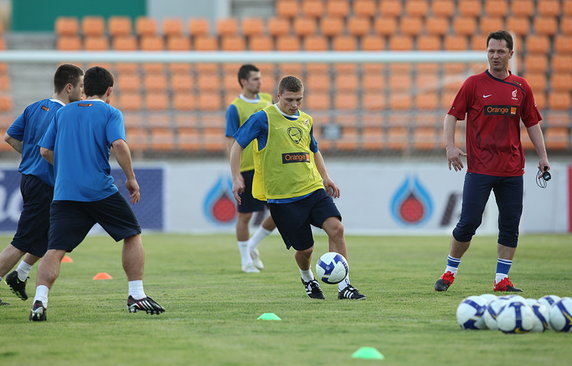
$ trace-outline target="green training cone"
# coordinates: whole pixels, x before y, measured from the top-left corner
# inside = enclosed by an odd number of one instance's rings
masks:
[[[352,358],[365,359],[376,359],[383,360],[384,358],[383,354],[382,354],[376,349],[372,347],[361,347],[356,351],[352,354]]]
[[[280,320],[282,319],[275,314],[273,313],[264,313],[258,317],[257,320]]]

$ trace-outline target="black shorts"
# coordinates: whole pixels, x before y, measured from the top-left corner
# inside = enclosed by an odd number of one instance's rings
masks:
[[[252,185],[254,174],[254,170],[240,172],[244,180],[245,186],[244,192],[241,195],[241,204],[239,204],[237,208],[239,213],[249,213],[257,211],[263,211],[266,206],[266,202],[258,200],[252,196]]]
[[[66,250],[70,252],[82,242],[92,227],[97,223],[116,241],[124,239],[141,233],[141,228],[130,206],[120,193],[116,193],[102,200],[91,202],[69,201],[54,201],[51,206],[50,225],[48,249]]]
[[[53,197],[53,188],[38,178],[32,175],[22,175],[20,185],[20,189],[23,199],[23,208],[18,223],[17,230],[11,243],[15,248],[38,257],[42,257],[46,252],[48,245],[48,236],[50,220],[50,207]]]
[[[311,225],[321,228],[326,219],[333,217],[338,217],[341,221],[341,215],[331,197],[327,195],[324,189],[319,189],[303,199],[289,203],[269,203],[268,205],[273,219],[278,229],[287,248],[292,247],[297,250],[304,250],[313,246],[314,242],[311,227]]]

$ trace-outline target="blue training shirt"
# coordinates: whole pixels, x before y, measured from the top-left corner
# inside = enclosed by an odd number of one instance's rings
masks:
[[[119,139],[125,140],[125,133],[123,115],[119,110],[101,100],[96,99],[74,102],[59,110],[39,144],[42,147],[54,151],[54,164],[55,178],[54,201],[62,200],[81,201],[87,202],[101,200],[119,191],[110,173],[109,157],[112,142]]]
[[[37,145],[47,129],[56,112],[66,104],[57,99],[45,99],[36,102],[28,106],[24,111],[12,124],[7,130],[7,134],[11,137],[22,142],[22,158],[18,170],[23,174],[35,176],[50,186],[54,187],[54,173],[52,165],[47,162],[40,154],[40,150]]]

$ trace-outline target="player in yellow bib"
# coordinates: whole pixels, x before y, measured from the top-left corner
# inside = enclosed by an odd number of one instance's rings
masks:
[[[252,182],[254,174],[254,168],[252,143],[245,148],[240,160],[240,172],[245,182],[245,190],[242,201],[237,207],[238,217],[236,224],[236,236],[241,258],[241,268],[244,273],[259,273],[263,266],[257,247],[261,241],[274,230],[275,226],[271,216],[266,217],[251,238],[249,232],[249,225],[254,212],[265,210],[266,202],[255,199],[251,193]],[[238,81],[241,87],[241,94],[231,102],[226,113],[226,143],[228,152],[234,141],[233,135],[244,122],[254,113],[272,104],[272,95],[259,92],[261,87],[261,71],[252,64],[246,64],[241,66],[238,72]]]
[[[267,200],[271,214],[287,248],[293,247],[296,251],[295,257],[306,293],[311,298],[324,300],[324,295],[310,268],[314,242],[311,225],[321,228],[328,234],[329,251],[339,253],[348,258],[341,215],[332,199],[340,196],[340,189],[329,176],[322,156],[313,135],[313,121],[311,116],[299,110],[304,90],[302,82],[294,76],[286,76],[280,81],[277,94],[278,102],[250,116],[234,135],[235,141],[230,150],[230,161],[233,180],[233,193],[238,202],[242,201],[245,183],[240,171],[241,152],[253,141],[255,173],[252,192],[255,198]],[[338,284],[338,299],[365,299],[365,296],[350,284],[349,277]]]

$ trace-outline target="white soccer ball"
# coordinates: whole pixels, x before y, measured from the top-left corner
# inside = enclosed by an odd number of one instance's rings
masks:
[[[484,299],[486,300],[487,304],[497,299],[497,296],[492,294],[483,294],[479,296]]]
[[[336,284],[342,281],[347,277],[348,273],[348,264],[345,258],[341,254],[334,252],[327,252],[320,257],[316,264],[316,271],[317,277],[327,284]]]
[[[560,332],[572,332],[572,298],[568,297],[564,297],[553,305],[550,310],[549,321],[551,326],[555,331]]]
[[[456,314],[457,322],[462,329],[470,329],[474,330],[481,329],[485,329],[486,327],[483,315],[485,311],[487,303],[485,299],[479,296],[470,296],[462,300],[457,309]]]
[[[532,309],[526,304],[520,301],[512,301],[507,304],[497,316],[497,323],[498,329],[506,333],[521,334],[530,332],[534,326],[535,322],[535,316]]]
[[[487,304],[486,309],[483,315],[484,320],[487,328],[494,330],[498,330],[497,317],[504,308],[510,301],[508,298],[500,297]]]
[[[530,332],[543,332],[549,328],[549,317],[550,309],[543,304],[537,302],[531,305],[529,305],[533,311],[535,318],[534,325]]]
[[[562,299],[559,296],[555,295],[546,295],[539,299],[538,298],[538,302],[543,304],[547,306],[549,309],[556,303]]]
[[[525,301],[526,304],[532,307],[533,305],[538,304],[538,299],[530,298],[526,298]]]

